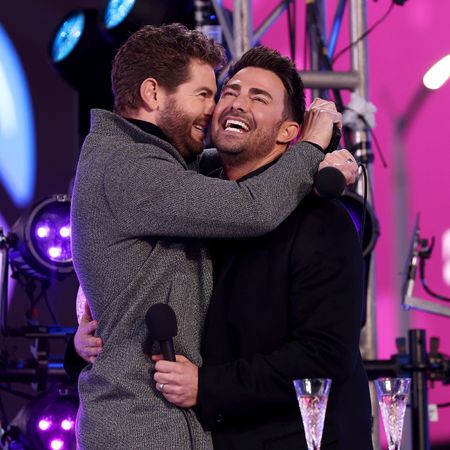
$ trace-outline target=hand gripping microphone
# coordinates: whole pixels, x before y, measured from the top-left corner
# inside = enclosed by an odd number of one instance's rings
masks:
[[[174,311],[168,304],[158,303],[151,306],[148,310],[145,318],[148,332],[147,336],[148,342],[158,341],[160,345],[161,351],[165,360],[176,362],[173,341],[173,337],[177,336],[177,319]]]
[[[333,198],[338,197],[343,194],[346,186],[346,181],[344,176],[341,171],[334,167],[330,166],[322,169],[315,175],[314,182],[315,189],[321,197],[328,198]],[[337,149],[341,136],[341,132],[336,123],[333,127],[333,131],[330,143],[324,153],[329,153],[334,151]]]

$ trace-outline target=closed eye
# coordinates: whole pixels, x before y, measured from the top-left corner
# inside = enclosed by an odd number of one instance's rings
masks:
[[[259,102],[260,102],[264,104],[268,104],[268,100],[266,98],[262,97],[253,97],[253,100]]]

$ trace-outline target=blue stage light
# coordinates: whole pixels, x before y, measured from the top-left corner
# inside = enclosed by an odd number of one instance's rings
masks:
[[[83,12],[77,11],[78,12],[71,13],[64,21],[56,33],[53,42],[51,53],[52,58],[55,63],[63,60],[73,51],[80,39],[83,33],[85,25],[85,16]]]
[[[36,170],[36,148],[35,127],[31,96],[25,73],[19,56],[5,29],[0,25],[0,183],[16,206],[22,208],[28,205],[32,199],[34,194]]]
[[[105,9],[104,23],[106,28],[109,29],[116,27],[118,25],[127,17],[134,5],[136,0],[110,0],[107,5]]]

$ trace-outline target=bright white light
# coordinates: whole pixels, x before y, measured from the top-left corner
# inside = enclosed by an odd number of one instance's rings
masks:
[[[426,73],[423,78],[423,82],[426,88],[433,90],[438,89],[443,86],[450,76],[450,55],[447,55],[432,66]]]
[[[443,279],[446,285],[449,286],[450,286],[450,260],[443,265]]]
[[[74,424],[73,421],[65,419],[61,423],[61,428],[66,431],[68,431],[72,429]]]
[[[59,247],[50,247],[48,251],[49,256],[53,258],[58,258],[61,254],[61,248]]]
[[[51,425],[51,423],[50,421],[46,419],[43,419],[39,421],[38,426],[40,430],[45,431],[49,429]]]
[[[64,442],[58,439],[54,439],[56,440],[51,441],[50,446],[52,450],[61,450],[64,446]]]
[[[42,226],[37,229],[36,233],[39,238],[43,238],[48,237],[49,233],[49,228],[44,226]]]
[[[442,238],[442,251],[443,265],[443,269],[442,273],[444,282],[448,286],[450,286],[450,228],[444,231]]]
[[[61,227],[60,232],[61,237],[66,238],[70,237],[70,227],[66,226],[62,226],[64,227]]]

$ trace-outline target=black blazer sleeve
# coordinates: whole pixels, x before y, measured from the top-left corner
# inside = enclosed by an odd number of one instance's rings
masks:
[[[289,267],[290,281],[288,304],[282,298],[273,308],[287,308],[290,319],[289,337],[274,351],[268,354],[257,353],[251,357],[216,366],[199,368],[199,398],[197,413],[203,425],[210,428],[220,421],[234,420],[260,414],[273,414],[275,410],[284,410],[288,407],[297,407],[292,380],[311,377],[333,378],[333,383],[341,383],[351,375],[356,360],[359,356],[359,338],[363,292],[363,261],[355,228],[347,212],[336,202],[318,200],[308,212],[300,217],[292,245]]]
[[[77,380],[79,375],[84,367],[85,367],[89,364],[81,358],[76,351],[74,343],[74,335],[72,335],[67,345],[64,357],[64,368],[69,377],[73,380]]]

